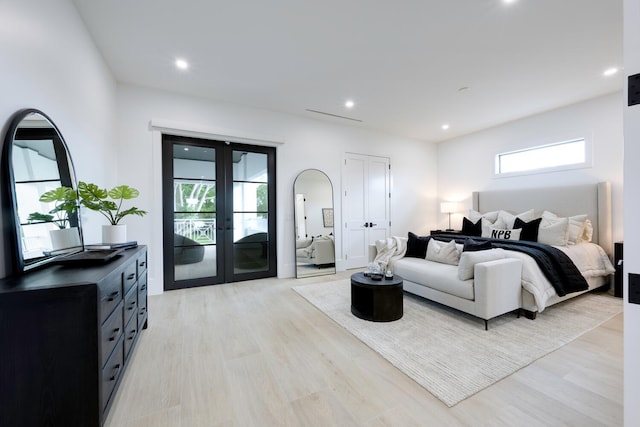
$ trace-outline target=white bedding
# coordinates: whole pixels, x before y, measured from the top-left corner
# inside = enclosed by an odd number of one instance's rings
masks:
[[[615,270],[607,255],[601,247],[593,243],[581,243],[576,245],[566,246],[554,246],[568,255],[585,278],[600,276],[606,276],[614,273]],[[522,287],[533,295],[539,312],[541,312],[545,309],[547,301],[556,294],[555,290],[533,258],[523,253],[507,250],[507,257],[520,259],[523,263],[522,278]]]

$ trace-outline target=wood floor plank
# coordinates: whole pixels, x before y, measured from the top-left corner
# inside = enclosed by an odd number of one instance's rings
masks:
[[[622,390],[623,386],[622,315],[617,316],[599,327],[451,408],[447,407],[435,397],[301,297],[290,288],[306,283],[321,283],[348,277],[351,272],[342,272],[337,275],[302,279],[269,279],[167,292],[162,295],[149,297],[149,329],[143,331],[108,418],[106,427],[293,426],[460,426],[549,426],[553,425],[622,426]]]

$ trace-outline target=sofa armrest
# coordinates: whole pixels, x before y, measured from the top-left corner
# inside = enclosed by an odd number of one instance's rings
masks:
[[[476,307],[476,315],[484,319],[490,319],[513,310],[520,308],[521,304],[522,290],[521,280],[522,272],[522,263],[520,259],[504,258],[476,264],[474,268],[474,288]]]
[[[377,254],[377,248],[375,244],[369,244],[368,247],[368,263],[372,263],[374,261]]]

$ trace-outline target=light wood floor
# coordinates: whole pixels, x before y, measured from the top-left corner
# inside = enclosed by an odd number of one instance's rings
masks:
[[[446,406],[341,327],[328,318],[290,288],[294,286],[349,277],[349,271],[337,275],[303,279],[271,279],[182,290],[149,297],[149,328],[143,332],[106,423],[106,427],[288,426],[582,426],[621,426],[623,410],[623,357],[622,314],[573,342],[451,408]]]

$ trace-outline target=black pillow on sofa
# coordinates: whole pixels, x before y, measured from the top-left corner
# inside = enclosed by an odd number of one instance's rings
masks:
[[[431,236],[419,236],[411,232],[408,232],[407,251],[406,249],[405,257],[426,258],[427,246]]]
[[[477,251],[488,250],[493,248],[491,241],[478,241],[470,238],[466,238],[463,245],[463,252],[470,252]]]
[[[475,224],[470,220],[464,216],[462,224],[462,233],[463,235],[480,237],[482,234],[482,219],[479,219]]]
[[[526,222],[516,216],[513,229],[519,228],[522,229],[520,237],[520,240],[535,242],[537,242],[539,226],[543,218],[536,219],[529,222]]]

